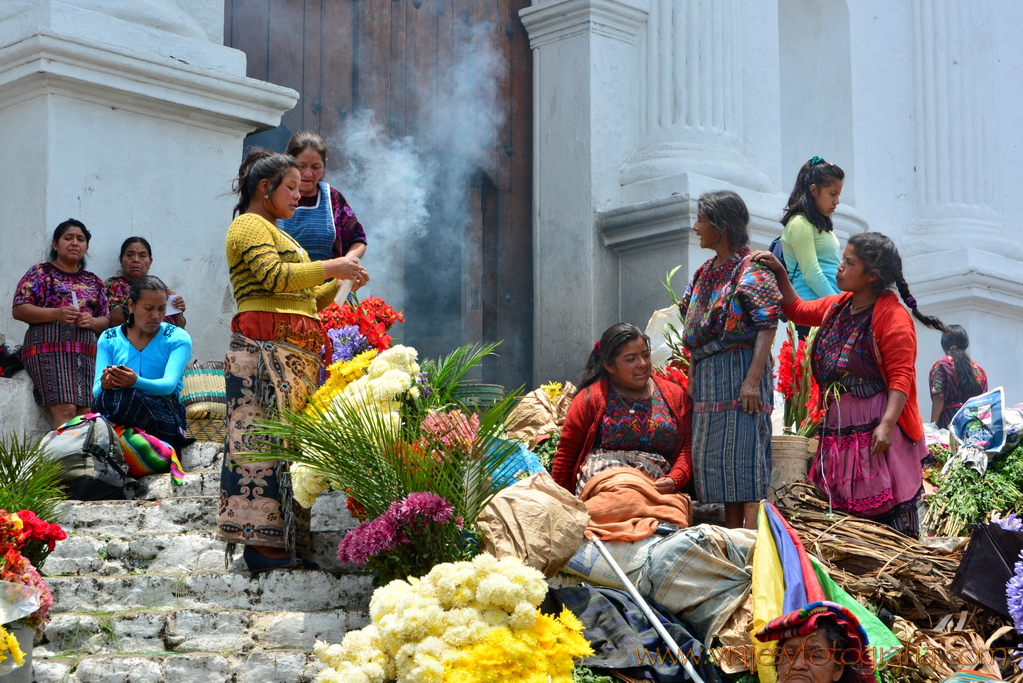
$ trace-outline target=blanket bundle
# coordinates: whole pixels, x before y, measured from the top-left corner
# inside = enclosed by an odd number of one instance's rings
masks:
[[[579,496],[585,503],[591,519],[586,531],[587,537],[596,537],[603,541],[638,541],[649,537],[654,534],[660,522],[666,522],[685,529],[692,523],[692,505],[687,495],[679,493],[665,494],[654,489],[654,480],[644,473],[634,468],[620,467],[600,471],[589,480]]]

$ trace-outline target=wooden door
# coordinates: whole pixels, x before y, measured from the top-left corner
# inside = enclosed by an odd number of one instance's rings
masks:
[[[532,234],[531,230],[532,70],[528,38],[517,14],[530,0],[226,0],[225,43],[248,54],[248,76],[293,88],[302,95],[297,107],[283,116],[280,140],[299,130],[311,130],[330,140],[350,115],[370,108],[391,137],[420,136],[427,113],[419,110],[423,101],[444,99],[451,69],[466,58],[470,46],[466,35],[486,36],[497,47],[507,67],[497,83],[499,108],[504,120],[492,149],[486,149],[482,163],[460,179],[466,219],[456,229],[456,248],[432,254],[438,235],[453,228],[438,218],[428,225],[425,235],[404,245],[404,308],[406,319],[400,341],[418,348],[422,357],[441,355],[464,343],[503,340],[498,357],[485,363],[482,379],[512,388],[532,384]],[[457,278],[434,278],[431,258],[455,267]],[[369,249],[373,249],[373,225],[366,225]],[[344,193],[344,179],[334,175],[331,180]]]

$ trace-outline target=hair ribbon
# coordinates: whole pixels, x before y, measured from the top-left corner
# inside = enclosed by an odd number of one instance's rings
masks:
[[[905,304],[911,309],[916,309],[918,306],[917,302],[915,298],[911,296],[905,298]]]
[[[593,348],[593,353],[599,357],[601,354],[601,344],[600,340],[598,340],[594,343]]]

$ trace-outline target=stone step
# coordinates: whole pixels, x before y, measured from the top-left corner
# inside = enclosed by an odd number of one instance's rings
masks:
[[[42,659],[33,662],[33,681],[37,683],[311,683],[323,666],[310,653],[300,650],[255,650],[244,654],[232,654],[212,652],[157,655],[100,655],[86,656],[79,659]]]
[[[139,480],[139,488],[138,499],[143,500],[161,500],[179,497],[212,496],[219,496],[221,472],[219,468],[215,470],[195,471],[186,471],[181,485],[172,485],[170,473],[146,476]]]
[[[313,612],[253,612],[238,610],[185,609],[161,611],[135,611],[101,614],[87,612],[54,614],[41,641],[34,649],[33,658],[66,657],[101,654],[158,654],[190,652],[248,652],[256,649],[267,650],[296,649],[311,651],[315,641],[339,642],[349,630],[361,628],[370,622],[366,611],[341,610]]]
[[[55,612],[113,611],[168,609],[212,609],[221,608],[260,611],[298,611],[305,612],[342,609],[366,609],[372,592],[371,577],[363,573],[335,574],[325,570],[279,570],[257,575],[248,572],[214,571],[155,573],[121,576],[61,576],[48,578],[47,582],[53,593]]]
[[[179,457],[182,467],[186,473],[206,471],[220,470],[224,446],[223,442],[197,442],[183,450]]]
[[[92,502],[68,501],[61,504],[61,524],[68,533],[79,531],[125,537],[147,532],[178,532],[184,530],[213,530],[216,524],[219,489],[216,494],[204,496],[176,496],[156,501],[143,500],[127,501],[100,501]],[[357,524],[345,507],[345,495],[334,490],[322,494],[312,508],[311,527],[313,531],[345,532]]]
[[[105,576],[152,573],[168,573],[219,570],[224,568],[226,544],[216,540],[212,531],[183,529],[179,532],[140,532],[128,537],[118,537],[108,534],[77,532],[57,545],[44,564],[44,573],[48,576],[81,576],[93,574]],[[319,531],[312,533],[312,550],[301,555],[318,563],[322,568],[335,571],[345,571],[349,568],[337,561],[337,548],[344,531]],[[232,567],[235,571],[247,571],[239,551]]]

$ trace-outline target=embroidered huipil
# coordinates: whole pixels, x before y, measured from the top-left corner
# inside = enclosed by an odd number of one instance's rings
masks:
[[[682,340],[685,347],[695,352],[711,345],[702,356],[730,346],[750,346],[758,331],[775,327],[780,316],[782,299],[774,274],[768,269],[750,260],[751,249],[743,247],[718,268],[713,268],[713,257],[697,269],[679,305],[681,316],[684,322]]]

